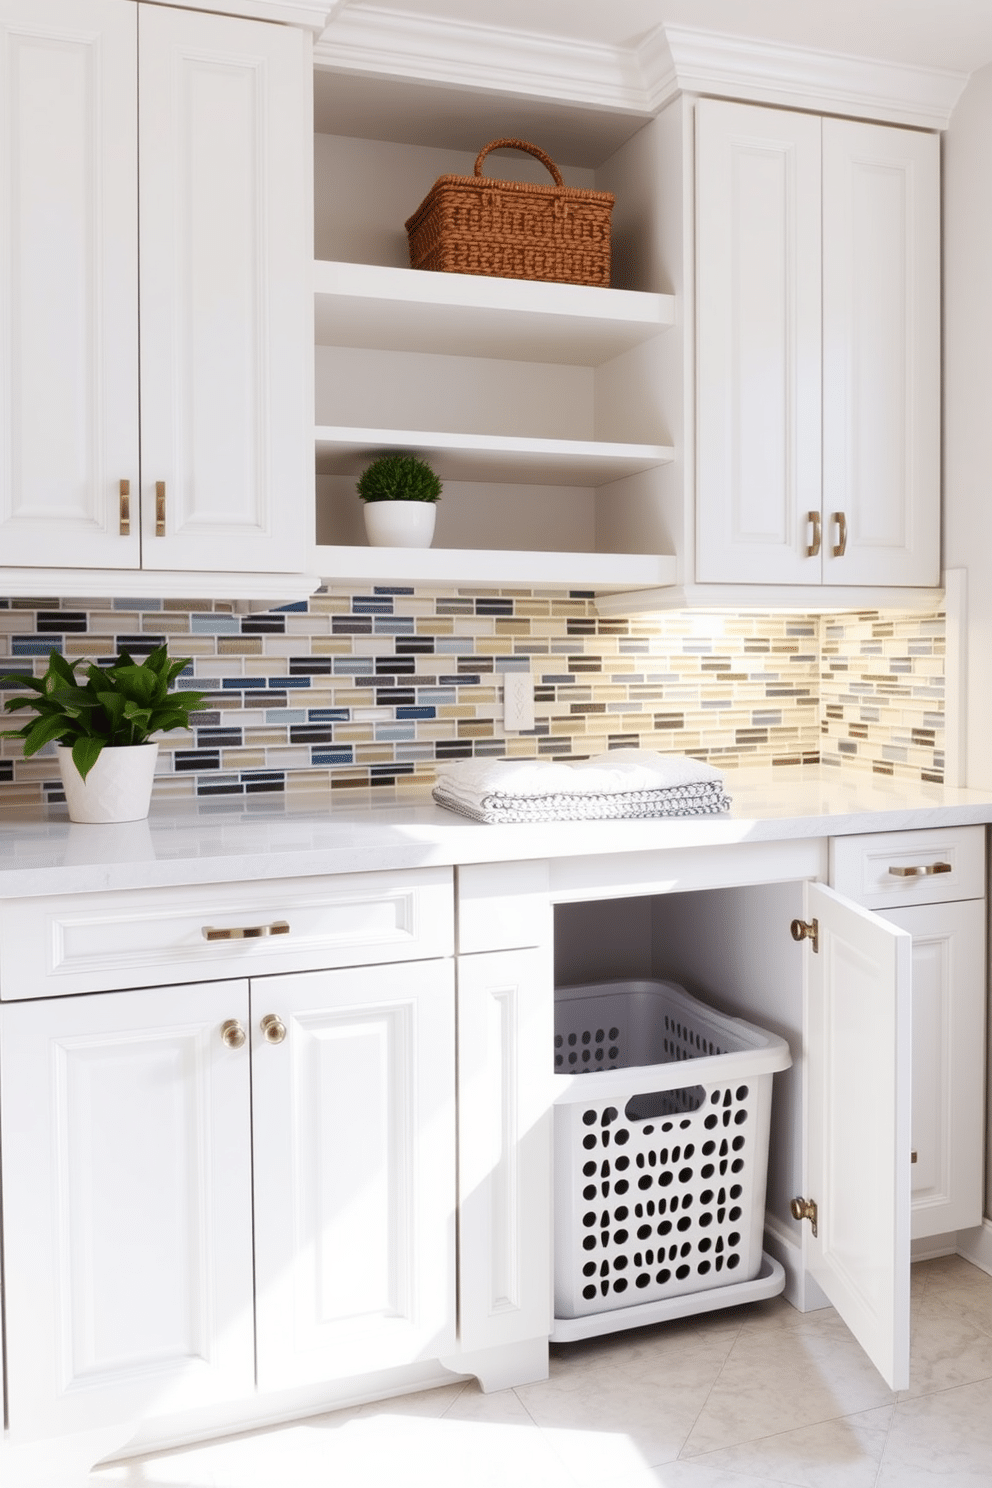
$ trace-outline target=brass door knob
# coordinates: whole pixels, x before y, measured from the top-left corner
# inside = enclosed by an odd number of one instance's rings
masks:
[[[287,1031],[284,1022],[275,1014],[268,1014],[261,1019],[260,1026],[261,1031],[266,1041],[273,1044],[279,1044],[285,1040]]]
[[[242,1048],[246,1041],[246,1031],[237,1019],[228,1019],[222,1024],[220,1032],[222,1040],[227,1047],[233,1049]]]

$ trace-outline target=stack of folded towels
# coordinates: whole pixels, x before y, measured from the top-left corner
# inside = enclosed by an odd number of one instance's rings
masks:
[[[722,776],[713,766],[687,757],[635,749],[619,749],[575,763],[480,758],[453,762],[440,768],[432,796],[441,805],[484,823],[514,823],[658,818],[718,813],[730,807]]]

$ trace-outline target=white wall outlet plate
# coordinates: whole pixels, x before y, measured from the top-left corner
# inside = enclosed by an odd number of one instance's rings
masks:
[[[518,732],[531,729],[535,726],[534,693],[533,675],[529,672],[507,672],[504,677],[504,728],[506,732]]]

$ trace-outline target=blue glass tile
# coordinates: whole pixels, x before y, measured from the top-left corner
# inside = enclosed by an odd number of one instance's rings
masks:
[[[273,607],[273,613],[308,613],[308,601],[302,600],[296,602],[292,602],[285,605]]]
[[[353,763],[353,751],[349,748],[342,748],[333,750],[315,749],[312,753],[310,762],[314,765],[349,765]]]
[[[351,715],[351,710],[347,708],[329,708],[327,709],[309,709],[306,713],[306,721],[313,723],[322,723],[345,722],[349,720]],[[298,717],[303,718],[302,712]]]
[[[265,722],[272,725],[302,723],[306,721],[309,715],[306,710],[302,709],[276,709],[266,710],[265,717]]]
[[[396,719],[434,719],[437,715],[436,707],[419,705],[417,706],[399,706],[396,710]]]
[[[192,634],[239,634],[241,630],[241,623],[239,617],[227,614],[211,614],[193,614],[190,618],[190,630]]]
[[[393,618],[376,618],[374,622],[374,630],[376,634],[411,635],[415,633],[415,622],[413,618],[391,617]]]
[[[54,637],[50,640],[44,640],[33,637],[13,637],[11,645],[12,655],[17,656],[46,656],[54,652],[61,654],[63,649],[61,640]]]
[[[420,687],[417,692],[420,702],[439,706],[452,705],[457,702],[457,692],[455,688],[442,688]]]
[[[405,596],[412,595],[416,592],[413,587],[388,586],[374,586],[373,591],[375,595],[398,596]]]
[[[375,741],[413,741],[416,736],[415,728],[411,725],[404,726],[395,724],[377,725],[374,731]]]

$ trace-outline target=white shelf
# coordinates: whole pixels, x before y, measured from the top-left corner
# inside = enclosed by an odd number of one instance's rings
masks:
[[[575,365],[596,366],[655,336],[675,322],[674,296],[582,286],[425,271],[346,262],[318,261],[314,264],[316,344],[476,356]]]
[[[410,430],[318,426],[315,432],[318,474],[357,477],[375,455],[395,451],[415,452],[427,459],[442,480],[595,487],[669,463],[675,457],[671,446],[532,438]]]
[[[672,585],[677,582],[677,559],[666,555],[614,554],[430,548],[422,549],[321,545],[316,548],[311,562],[324,583],[342,584],[350,581],[425,585],[510,587],[520,585],[584,589],[610,593]]]

